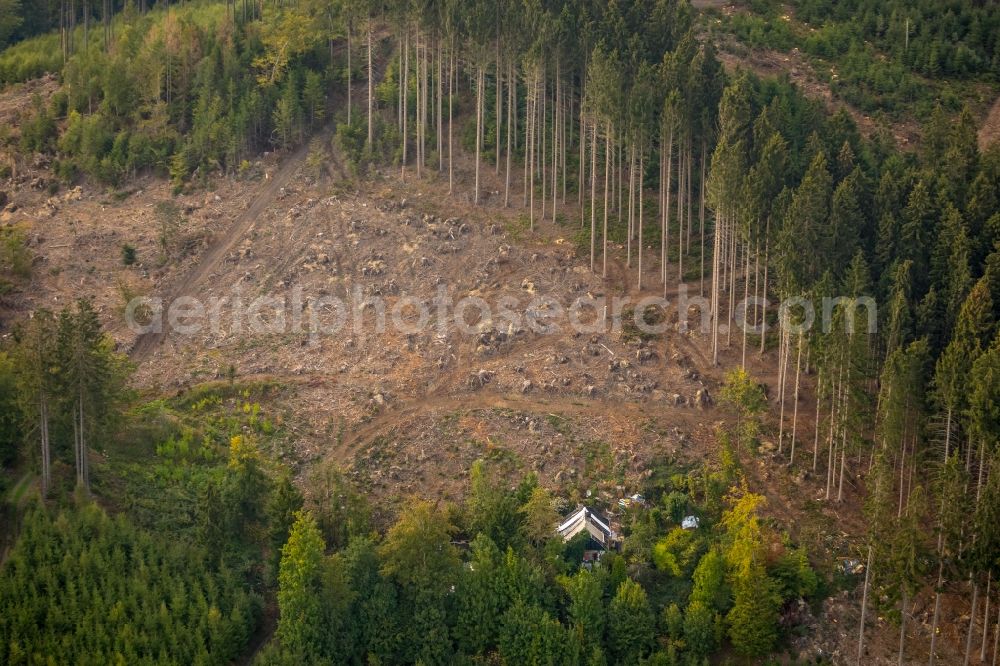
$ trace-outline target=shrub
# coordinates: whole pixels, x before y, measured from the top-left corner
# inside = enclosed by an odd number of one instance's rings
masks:
[[[356,166],[361,164],[364,153],[365,143],[367,139],[367,128],[360,120],[351,124],[343,123],[337,123],[336,138],[338,147],[342,150],[349,161]]]
[[[26,245],[27,240],[23,229],[16,227],[1,227],[0,232],[0,278],[5,274],[9,276],[24,279],[30,276],[31,270],[32,256]]]
[[[155,207],[155,215],[159,231],[159,242],[164,253],[168,256],[172,254],[179,236],[182,220],[182,213],[179,207],[173,201],[163,201],[157,203]]]
[[[54,119],[40,97],[36,95],[33,101],[31,114],[21,127],[20,150],[27,153],[40,152],[45,152],[51,149],[57,134],[57,127]]]

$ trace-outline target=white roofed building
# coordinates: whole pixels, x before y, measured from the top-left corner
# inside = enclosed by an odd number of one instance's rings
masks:
[[[616,534],[605,520],[599,517],[587,507],[581,507],[568,517],[564,521],[557,529],[558,534],[567,542],[582,532],[586,531],[594,542],[604,549],[609,549],[615,546]]]

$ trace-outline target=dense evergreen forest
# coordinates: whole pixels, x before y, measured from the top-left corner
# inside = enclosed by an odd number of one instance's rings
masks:
[[[814,600],[846,582],[811,566],[806,552],[761,517],[763,499],[746,488],[737,460],[754,455],[766,428],[782,464],[822,478],[825,502],[840,502],[853,486],[865,498],[858,659],[862,664],[867,622],[878,613],[905,629],[916,594],[933,596],[932,665],[943,596],[962,599],[966,659],[990,654],[1000,560],[1000,146],[979,150],[976,119],[955,94],[922,95],[952,81],[998,83],[1000,10],[994,2],[794,2],[797,18],[817,26],[806,37],[789,28],[777,4],[761,1],[714,27],[684,1],[542,2],[396,2],[307,0],[163,3],[0,0],[0,81],[10,85],[53,72],[61,85],[4,141],[25,155],[47,154],[63,182],[87,179],[116,186],[141,173],[163,174],[182,192],[217,174],[238,177],[262,150],[291,150],[333,124],[336,145],[360,175],[391,168],[401,179],[454,178],[459,152],[471,158],[473,202],[486,205],[480,177],[492,169],[505,207],[523,207],[529,225],[548,219],[566,227],[593,271],[607,275],[609,245],[624,244],[630,281],[655,292],[688,283],[710,300],[712,362],[724,348],[773,360],[778,376],[776,421],[756,381],[737,367],[724,390],[738,426],[720,433],[720,455],[700,469],[659,469],[646,489],[652,507],[629,524],[623,550],[589,571],[578,568],[580,544],[551,538],[556,503],[531,477],[510,490],[478,466],[462,507],[412,500],[390,525],[370,521],[371,509],[343,477],[328,471],[327,495],[304,501],[279,465],[267,461],[266,444],[280,435],[232,385],[198,404],[141,401],[127,390],[129,364],[112,350],[86,300],[58,314],[37,313],[0,356],[0,463],[36,465],[48,505],[29,509],[0,576],[0,653],[7,662],[227,663],[244,651],[275,589],[278,615],[275,637],[258,657],[261,663],[460,663],[497,657],[504,663],[700,664],[720,649],[755,658],[782,648],[781,612],[800,599]],[[801,50],[842,67],[836,90],[861,109],[890,113],[920,97],[925,122],[918,151],[900,151],[885,128],[863,137],[846,111],[832,114],[787,81],[722,70],[712,39],[726,29],[753,46]],[[872,297],[879,306],[875,327],[856,311],[838,307],[832,329],[795,333],[787,325],[756,336],[736,328],[736,301],[746,297]],[[174,429],[145,432],[154,467],[107,468],[92,489],[109,513],[88,503],[90,450],[120,446],[136,422],[170,412]],[[0,290],[28,271],[12,230],[0,238]],[[815,428],[806,433],[799,412],[806,383],[815,388]],[[689,533],[677,525],[689,511],[702,517],[704,529]],[[776,324],[775,312],[751,308],[750,321]],[[137,483],[158,489],[164,502],[132,491]]]
[[[832,88],[833,92],[866,113],[882,112],[894,117],[915,112],[915,117],[926,117],[937,103],[955,112],[960,111],[963,97],[975,81],[995,81],[1000,65],[997,61],[998,14],[994,5],[965,2],[878,2],[861,0],[835,3],[807,0],[784,4],[767,0],[754,0],[748,12],[736,12],[724,18],[729,30],[748,46],[788,52],[796,48],[815,62],[815,72]]]

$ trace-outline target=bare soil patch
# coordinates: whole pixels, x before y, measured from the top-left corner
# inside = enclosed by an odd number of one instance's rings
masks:
[[[997,97],[985,118],[979,132],[979,146],[981,151],[984,151],[1000,139],[1000,97]]]

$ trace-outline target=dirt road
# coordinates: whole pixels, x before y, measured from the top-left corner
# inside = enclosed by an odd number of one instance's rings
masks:
[[[283,161],[282,166],[266,183],[248,207],[239,215],[233,221],[223,234],[213,242],[203,254],[200,260],[174,285],[169,294],[160,294],[166,304],[181,296],[194,294],[199,286],[216,270],[227,255],[258,220],[276,199],[283,188],[289,184],[308,153],[308,144],[300,147]],[[143,334],[137,339],[130,353],[132,360],[138,362],[146,358],[163,340],[166,335],[165,331]]]

